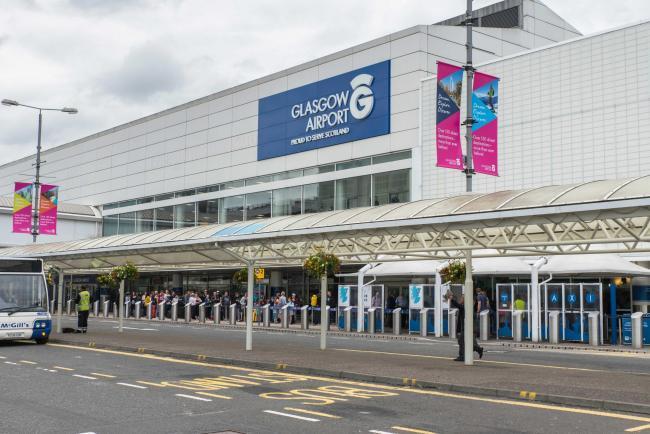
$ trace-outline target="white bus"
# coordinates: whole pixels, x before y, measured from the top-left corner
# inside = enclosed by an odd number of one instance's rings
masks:
[[[47,309],[48,303],[48,294],[42,259],[29,259],[0,257],[0,340],[34,340],[39,344],[47,343],[52,327],[52,321]]]

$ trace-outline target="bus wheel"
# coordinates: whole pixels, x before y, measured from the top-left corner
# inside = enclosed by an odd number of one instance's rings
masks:
[[[48,338],[43,338],[45,339],[38,339],[36,340],[36,344],[41,345],[46,344],[48,342]]]

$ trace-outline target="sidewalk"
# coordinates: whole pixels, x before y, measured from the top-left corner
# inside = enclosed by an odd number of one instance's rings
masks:
[[[493,360],[487,357],[470,368],[452,360],[451,356],[415,356],[402,357],[391,350],[387,341],[384,351],[360,351],[338,348],[331,340],[327,351],[320,351],[316,337],[308,339],[302,334],[288,337],[297,341],[279,345],[278,335],[255,333],[252,352],[244,352],[244,337],[242,333],[215,326],[204,326],[215,336],[195,333],[196,322],[190,327],[168,325],[160,334],[141,330],[149,321],[126,320],[124,325],[132,327],[119,334],[114,323],[91,319],[90,334],[52,334],[52,340],[57,342],[115,348],[194,358],[200,355],[208,360],[273,369],[279,366],[291,372],[310,373],[351,379],[416,385],[460,392],[515,398],[521,396],[543,401],[578,406],[635,412],[650,414],[650,358],[648,358],[648,372],[644,374],[597,369],[587,369],[554,365],[541,365]]]

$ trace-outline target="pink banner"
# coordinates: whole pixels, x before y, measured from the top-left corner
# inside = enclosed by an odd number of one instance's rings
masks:
[[[13,233],[31,233],[32,213],[32,183],[15,182],[13,210]]]
[[[441,62],[437,62],[437,89],[436,112],[436,136],[437,166],[462,170],[464,166],[460,135],[460,109],[462,89],[463,68]]]
[[[494,176],[498,176],[498,143],[497,139],[498,133],[498,90],[499,78],[482,73],[476,72],[474,76],[472,99],[472,116],[474,121],[472,127],[472,153],[473,165],[475,172]]]
[[[40,234],[49,235],[56,235],[57,223],[58,193],[58,186],[43,184],[41,184],[41,188],[39,204],[39,230]]]

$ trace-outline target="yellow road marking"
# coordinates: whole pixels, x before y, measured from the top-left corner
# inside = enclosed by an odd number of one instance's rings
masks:
[[[549,404],[543,404],[534,402],[516,401],[504,399],[465,395],[428,390],[408,388],[347,380],[294,374],[284,374],[290,377],[293,376],[316,381],[365,387],[425,395],[451,398],[484,402],[545,410],[613,418],[618,419],[650,423],[650,417],[645,417],[579,408],[557,406]],[[269,375],[277,375],[276,372],[257,369],[232,366],[206,362],[199,362],[149,354],[139,354],[122,351],[82,347],[64,344],[46,344],[54,347],[85,351],[97,352],[173,363],[207,367]]]
[[[645,425],[627,429],[624,431],[629,432],[637,432],[645,430],[650,429],[650,424],[646,425]]]
[[[396,430],[421,434],[435,434],[434,432],[430,431],[423,430],[405,427],[398,426],[394,426],[391,428]]]
[[[20,360],[20,363],[30,364],[32,365],[36,365],[37,363],[32,361],[22,360]]]
[[[57,366],[53,366],[54,369],[58,369],[66,371],[74,371],[75,369],[65,367]]]
[[[194,392],[201,395],[208,396],[216,398],[231,400],[232,398],[227,396],[221,395],[216,394],[207,392]]]
[[[593,372],[613,372],[599,369],[597,369],[570,367],[551,365],[533,364],[512,362],[480,360],[475,360],[475,363],[492,364],[499,364],[519,366],[533,367],[554,369],[569,370]],[[380,354],[404,357],[422,358],[431,359],[453,360],[453,358],[449,357],[413,354],[377,351],[369,350],[360,350],[336,348],[335,351],[354,352],[363,353]]]
[[[144,381],[136,380],[136,383],[144,384],[146,385],[158,387],[163,388],[167,386],[156,383]]]
[[[91,372],[91,374],[97,376],[107,378],[116,378],[116,376],[105,374],[99,373],[95,373]]]
[[[342,418],[339,416],[329,414],[315,411],[298,408],[289,407],[285,407],[284,410],[291,411],[319,416],[327,418],[338,419]]]

